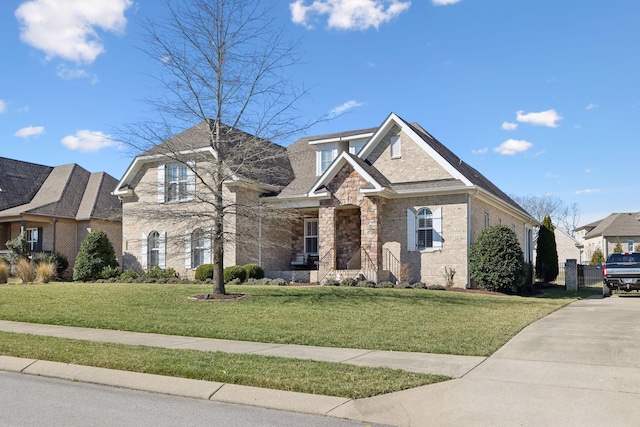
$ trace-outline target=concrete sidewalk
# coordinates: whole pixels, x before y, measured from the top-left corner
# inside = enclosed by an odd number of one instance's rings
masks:
[[[16,322],[0,320],[0,331],[92,341],[177,349],[185,349],[214,352],[239,353],[342,363],[371,367],[388,367],[413,372],[442,375],[457,378],[462,377],[486,359],[481,357],[402,352],[307,346],[283,344],[275,344],[190,337],[74,327]]]
[[[339,417],[379,424],[403,426],[635,426],[640,422],[640,298],[616,296],[606,299],[587,299],[576,302],[529,326],[489,358],[467,358],[347,349],[335,349],[228,341],[29,324],[0,321],[0,330],[81,339],[213,351],[223,351],[307,358],[375,366],[388,366],[435,373],[439,361],[444,372],[457,378],[450,381],[370,398],[354,400],[143,374],[0,356],[0,369],[207,399]]]

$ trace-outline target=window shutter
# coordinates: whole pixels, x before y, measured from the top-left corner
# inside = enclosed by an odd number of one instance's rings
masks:
[[[185,269],[191,269],[192,263],[192,258],[191,237],[191,232],[187,230],[185,233]]]
[[[159,164],[158,167],[158,181],[157,186],[158,190],[157,199],[158,203],[164,203],[165,201],[165,164]]]
[[[410,252],[416,250],[416,214],[410,207],[407,211],[407,250]]]
[[[145,270],[148,268],[148,237],[143,231],[141,234],[140,243],[141,241],[141,246],[140,261],[142,269]]]
[[[207,263],[212,263],[211,259],[212,253],[212,242],[211,237],[212,239],[212,235],[211,231],[206,231],[204,235],[204,262]]]
[[[166,239],[167,233],[168,232],[164,231],[160,233],[159,244],[159,257],[158,262],[159,266],[162,270],[166,268]]]
[[[441,249],[443,241],[442,236],[442,208],[437,208],[433,213],[433,249]]]
[[[189,160],[187,163],[187,200],[191,201],[195,199],[196,181],[195,167],[196,163],[195,160]]]

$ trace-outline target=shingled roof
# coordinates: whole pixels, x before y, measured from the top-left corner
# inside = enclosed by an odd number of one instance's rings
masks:
[[[583,239],[587,239],[599,236],[606,237],[617,237],[640,236],[640,212],[632,212],[630,213],[614,213],[601,220],[578,228],[577,230],[584,229],[588,230]]]
[[[0,164],[10,164],[14,169],[0,169],[0,182],[9,182],[13,184],[3,188],[3,193],[7,193],[7,199],[12,203],[6,203],[0,211],[0,218],[13,218],[28,214],[49,217],[74,219],[78,220],[99,219],[121,221],[122,211],[118,198],[109,193],[118,180],[103,172],[93,174],[76,164],[71,164],[54,167],[50,167],[12,160],[7,162],[1,162],[8,159],[0,159]],[[13,194],[10,192],[18,192],[21,188],[29,190],[22,194]],[[35,179],[29,183],[32,171],[36,174]],[[20,168],[21,163],[24,167]]]
[[[0,157],[0,211],[28,203],[33,198],[53,169],[52,167]]]

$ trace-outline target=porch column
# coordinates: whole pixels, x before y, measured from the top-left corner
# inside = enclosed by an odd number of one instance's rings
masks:
[[[319,211],[318,225],[319,251],[319,270],[329,271],[336,268],[336,241],[335,218],[335,207],[331,206],[323,206],[322,202]]]
[[[377,271],[382,269],[382,226],[381,222],[382,218],[382,207],[384,200],[377,197],[365,198],[361,206],[361,243],[363,248],[367,253]],[[363,264],[365,261],[365,254],[363,254]]]

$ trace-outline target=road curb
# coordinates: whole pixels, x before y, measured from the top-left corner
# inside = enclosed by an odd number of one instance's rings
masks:
[[[327,415],[330,411],[352,400],[347,398],[283,391],[200,380],[173,377],[72,364],[6,356],[0,356],[0,371],[5,371],[117,387],[156,393],[213,401],[246,405],[318,415]]]

